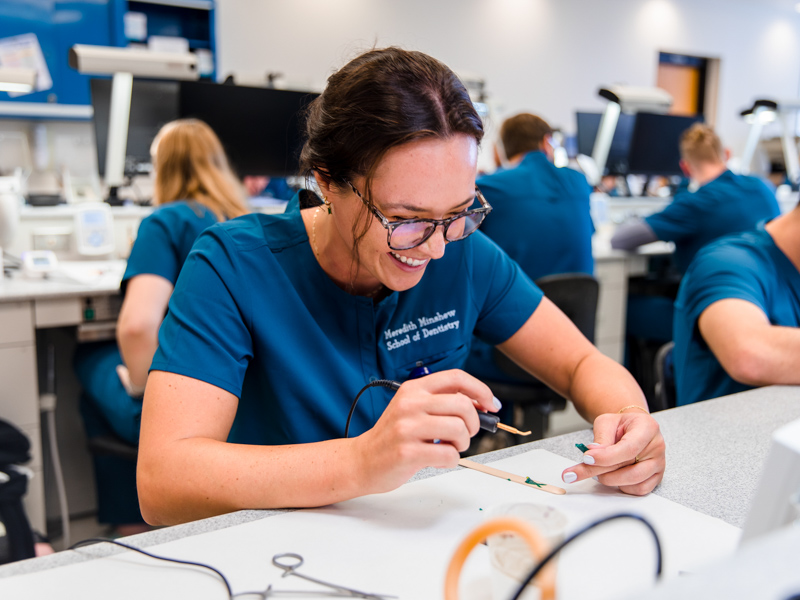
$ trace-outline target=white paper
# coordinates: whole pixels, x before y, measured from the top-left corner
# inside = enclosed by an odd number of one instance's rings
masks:
[[[387,494],[369,496],[322,508],[294,512],[149,548],[149,552],[213,564],[229,577],[234,593],[263,589],[269,584],[280,590],[320,590],[316,585],[291,578],[280,579],[281,571],[271,564],[273,555],[286,552],[301,553],[306,560],[301,570],[311,576],[368,592],[390,594],[406,600],[442,599],[445,573],[453,551],[468,532],[484,520],[493,506],[511,502],[533,502],[554,505],[571,520],[568,533],[603,515],[624,511],[645,515],[656,527],[664,547],[665,571],[668,577],[699,570],[703,565],[733,553],[740,529],[653,495],[641,498],[624,495],[590,480],[569,486],[567,495],[557,496],[471,470],[463,470],[407,485]],[[222,584],[204,571],[172,566],[130,553],[0,581],[0,596],[49,599],[55,597],[107,598],[182,597],[213,600],[225,596]],[[652,586],[654,569],[653,545],[647,531],[637,522],[604,526],[559,558],[559,599],[614,598]],[[534,451],[491,464],[495,467],[560,486],[560,472],[573,462],[542,450]],[[470,557],[461,578],[462,600],[489,599],[490,577],[487,549],[481,545]]]
[[[42,91],[52,88],[53,83],[36,34],[30,33],[0,39],[0,66],[12,68],[31,68],[36,70],[36,78],[35,91]],[[23,95],[19,93],[8,93],[13,97]]]
[[[123,15],[123,22],[124,32],[127,39],[133,41],[146,41],[147,37],[147,14],[139,12],[129,11]]]

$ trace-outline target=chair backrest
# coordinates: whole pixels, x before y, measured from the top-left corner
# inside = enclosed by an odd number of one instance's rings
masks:
[[[568,273],[545,276],[535,282],[549,299],[573,322],[585,337],[594,344],[596,318],[599,290],[599,283],[592,275],[581,273]],[[498,367],[506,374],[528,382],[534,382],[538,381],[518,366],[501,352],[495,349],[493,356]]]
[[[583,273],[567,273],[546,276],[536,280],[536,284],[544,293],[577,327],[585,337],[594,344],[599,287],[598,281],[591,275]]]
[[[654,399],[650,407],[651,412],[676,407],[676,391],[674,371],[674,365],[672,357],[674,342],[668,342],[660,347],[654,360],[654,367],[656,376],[655,391]]]

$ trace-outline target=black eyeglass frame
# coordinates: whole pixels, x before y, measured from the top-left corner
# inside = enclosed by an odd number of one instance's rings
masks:
[[[373,214],[387,231],[387,243],[390,249],[397,251],[410,250],[423,244],[432,237],[439,226],[443,227],[443,236],[446,243],[461,241],[477,231],[485,218],[493,209],[476,185],[475,187],[476,197],[481,204],[480,208],[468,210],[452,217],[442,220],[422,218],[407,219],[396,221],[391,221],[386,217],[373,205],[369,203],[349,180],[345,179],[345,181],[362,202]],[[423,239],[413,246],[406,248],[397,248],[392,246],[391,239],[394,230],[402,225],[415,223],[433,223],[433,227]],[[448,240],[447,233],[450,225],[455,221],[476,214],[482,215],[481,220],[474,229],[462,237],[455,240]]]

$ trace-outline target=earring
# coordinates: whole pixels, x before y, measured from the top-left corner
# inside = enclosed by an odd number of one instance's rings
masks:
[[[322,199],[323,203],[323,205],[327,207],[327,211],[329,215],[332,214],[332,206],[331,202],[327,199],[327,197],[323,195]]]

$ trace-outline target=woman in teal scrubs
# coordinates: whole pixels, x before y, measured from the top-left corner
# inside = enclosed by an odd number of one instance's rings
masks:
[[[155,171],[154,202],[156,210],[142,221],[128,260],[122,286],[124,297],[117,328],[117,342],[80,345],[75,356],[75,368],[84,392],[82,410],[89,438],[112,434],[132,445],[138,443],[143,394],[148,371],[157,346],[157,333],[178,275],[198,235],[211,224],[247,213],[242,189],[230,170],[220,142],[208,125],[198,120],[180,120],[165,125],[154,140],[152,150]],[[98,494],[98,521],[117,526],[121,533],[132,532],[123,526],[142,521],[137,500],[134,463],[110,456],[95,456],[95,466]]]
[[[562,478],[568,483],[594,476],[631,494],[646,494],[662,479],[665,443],[636,383],[622,367],[598,352],[498,247],[476,230],[490,208],[474,184],[482,124],[463,85],[445,65],[421,53],[392,48],[367,52],[331,76],[323,94],[309,107],[301,166],[320,188],[322,203],[304,209],[296,198],[283,216],[251,215],[209,228],[197,241],[176,284],[149,377],[143,415],[138,477],[143,514],[150,523],[175,523],[245,508],[318,506],[396,488],[423,467],[453,467],[479,427],[477,409],[495,412],[499,406],[486,386],[461,370],[473,332],[501,349],[541,379],[572,399],[583,415],[595,423],[595,442],[582,463],[565,470]],[[403,382],[396,394],[377,387],[362,396],[350,425],[351,439],[343,439],[348,410],[359,389],[378,378]],[[433,374],[409,380],[412,371],[420,362]]]

